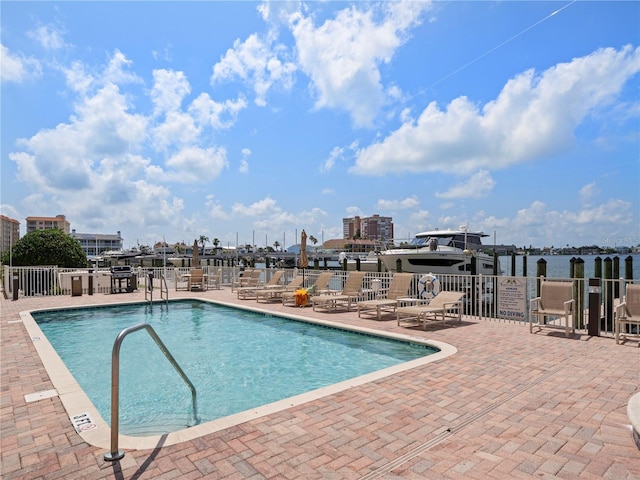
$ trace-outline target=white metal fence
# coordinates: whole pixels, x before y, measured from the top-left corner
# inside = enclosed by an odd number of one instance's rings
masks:
[[[438,275],[437,282],[442,290],[465,291],[464,314],[488,320],[514,322],[528,321],[530,300],[537,296],[542,277],[523,277],[476,275]],[[72,269],[47,266],[31,267],[17,267],[3,266],[3,286],[6,297],[16,299],[27,296],[78,295],[89,294],[90,286],[94,294],[109,294],[112,290],[111,276],[109,268],[87,269]],[[599,330],[602,335],[613,335],[615,305],[623,298],[626,284],[635,281],[620,279],[601,279],[600,298],[600,326]],[[162,267],[133,267],[133,283],[140,289],[151,273],[155,285],[164,276],[170,291],[186,288],[185,276],[191,269],[187,267],[176,268]],[[596,293],[596,289],[589,287],[589,279],[553,279],[573,282],[575,305],[574,326],[578,331],[585,330],[588,318],[589,295]],[[202,266],[211,286],[229,286],[239,277],[242,267]],[[504,302],[501,285],[505,282],[518,285],[521,290],[522,301],[517,308],[521,310],[518,315],[503,315],[500,307]],[[393,274],[385,272],[366,272],[363,288],[364,294],[370,296],[383,295]],[[305,276],[305,286],[311,286],[321,271],[312,269],[285,269],[284,283],[288,283],[295,275],[301,274]],[[411,297],[424,296],[424,275],[416,274],[406,296]],[[330,289],[341,290],[348,273],[337,269],[330,283]],[[261,280],[267,282],[277,269],[263,269]]]

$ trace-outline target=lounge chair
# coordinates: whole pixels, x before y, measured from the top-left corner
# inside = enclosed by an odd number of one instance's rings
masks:
[[[269,281],[261,285],[255,285],[238,287],[236,290],[238,300],[239,299],[243,299],[256,298],[257,290],[263,290],[267,288],[280,287],[279,283],[281,278],[284,274],[284,270],[276,270],[272,276]],[[256,274],[252,274],[253,277]]]
[[[626,340],[626,335],[631,335],[640,336],[640,284],[628,284],[626,287],[626,293],[623,302],[616,306],[615,315],[615,336],[616,344],[619,344],[621,336],[623,341]],[[635,326],[635,333],[628,333],[626,327],[630,327],[628,332],[631,332],[631,328]]]
[[[261,270],[259,269],[254,269],[248,268],[241,272],[235,281],[232,282],[232,292],[237,288],[241,287],[254,286],[258,286],[260,282]]]
[[[204,272],[202,268],[193,268],[190,272],[187,277],[187,287],[188,291],[199,290],[203,291],[207,289],[207,276]]]
[[[351,304],[362,298],[363,294],[362,288],[365,272],[359,271],[350,271],[348,275],[342,290],[339,294],[335,295],[330,293],[311,297],[311,301],[313,310],[321,309],[333,311],[342,306],[346,306],[347,311],[350,311]]]
[[[208,275],[208,288],[220,289],[221,287],[222,272],[222,268],[217,268],[216,270],[215,268],[215,273],[211,274]]]
[[[573,297],[573,282],[569,281],[557,281],[543,280],[541,283],[539,296],[531,300],[529,316],[530,333],[534,332],[532,327],[537,326],[539,330],[542,328],[563,328],[565,331],[565,336],[569,336],[570,332],[575,331],[573,324],[573,318],[575,307],[575,301]],[[547,322],[547,318],[564,320],[564,327],[560,324]]]
[[[302,286],[304,278],[300,275],[296,275],[287,285],[277,285],[258,289],[255,294],[257,303],[263,300],[267,302],[274,300],[280,301],[282,297],[285,293],[293,292]]]
[[[441,291],[426,305],[422,305],[402,307],[397,308],[396,312],[397,324],[405,326],[412,326],[421,324],[426,331],[427,324],[436,324],[441,323],[446,324],[448,320],[457,320],[460,324],[462,314],[463,298],[466,293],[451,291]]]
[[[386,298],[382,298],[370,300],[365,300],[357,303],[358,315],[360,317],[364,314],[370,315],[375,314],[376,319],[380,320],[383,312],[387,312],[394,313],[399,305],[398,299],[404,296],[406,296],[414,276],[412,273],[394,273],[386,293]]]
[[[327,294],[333,292],[329,287],[330,282],[334,275],[333,271],[323,271],[317,276],[313,285],[306,289],[310,296],[313,295],[326,293]],[[297,305],[296,301],[295,290],[293,291],[284,292],[281,297],[283,305]]]

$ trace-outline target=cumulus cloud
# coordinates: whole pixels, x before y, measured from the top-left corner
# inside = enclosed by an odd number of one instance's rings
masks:
[[[267,94],[273,87],[278,86],[286,90],[292,86],[296,65],[292,62],[279,58],[279,55],[283,55],[287,52],[283,46],[273,45],[269,41],[265,41],[256,34],[252,34],[243,42],[238,39],[234,42],[234,46],[226,52],[219,62],[214,65],[211,80],[212,84],[230,80],[236,78],[240,78],[252,87],[256,96],[255,103],[260,106],[265,106]]]
[[[391,200],[379,199],[376,204],[376,208],[385,211],[389,211],[402,210],[416,208],[420,205],[420,203],[416,195],[414,195],[404,199],[398,200]]]
[[[181,104],[185,96],[191,92],[191,88],[187,79],[184,73],[180,71],[172,71],[163,69],[153,70],[154,84],[151,91],[151,98],[154,104],[154,113],[159,114],[170,112],[180,109]]]
[[[245,99],[241,97],[235,100],[227,100],[220,103],[212,100],[207,93],[201,93],[190,105],[188,111],[199,124],[203,126],[207,126],[214,129],[229,129],[235,122],[240,112],[247,107],[247,103]]]
[[[608,48],[600,49],[589,55],[556,65],[538,75],[531,69],[508,81],[497,98],[481,108],[465,97],[455,98],[443,110],[434,102],[430,103],[417,119],[408,120],[383,140],[359,151],[351,172],[363,175],[381,175],[386,173],[443,171],[471,172],[483,168],[499,168],[553,155],[571,148],[574,139],[573,132],[586,116],[595,110],[610,104],[620,92],[625,83],[640,71],[640,48],[627,46],[619,50]]]
[[[347,110],[356,126],[370,126],[385,101],[384,87],[381,80],[380,65],[390,62],[395,52],[404,42],[409,29],[420,22],[421,15],[429,6],[429,2],[383,2],[380,6],[369,9],[359,5],[342,10],[333,18],[318,26],[314,25],[313,18],[304,16],[301,11],[291,16],[292,32],[295,38],[299,61],[302,69],[312,79],[312,88],[316,98],[316,108],[330,108]],[[396,87],[391,90],[394,96],[400,95]]]
[[[487,196],[492,190],[496,183],[488,171],[483,170],[474,174],[464,182],[453,186],[445,192],[438,192],[434,195],[439,198],[449,199],[470,198],[481,198]]]
[[[39,62],[33,58],[29,58],[11,53],[8,48],[0,43],[0,64],[3,66],[0,69],[0,77],[2,82],[10,82],[19,83],[27,79],[37,77],[41,74],[41,66]]]

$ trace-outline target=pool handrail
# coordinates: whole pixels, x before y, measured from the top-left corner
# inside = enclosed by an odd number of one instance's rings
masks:
[[[189,379],[150,324],[146,323],[142,323],[123,329],[115,340],[112,352],[112,369],[111,392],[111,443],[110,452],[104,455],[104,460],[109,461],[114,461],[119,460],[124,457],[124,452],[118,449],[119,427],[119,355],[121,345],[125,337],[129,334],[142,329],[146,330],[158,346],[162,352],[187,385],[191,391],[192,397],[192,405],[194,418],[197,422],[197,405],[196,390],[193,384]]]

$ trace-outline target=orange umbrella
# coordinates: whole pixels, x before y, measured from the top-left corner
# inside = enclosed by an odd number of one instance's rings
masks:
[[[301,238],[300,250],[299,267],[302,268],[307,268],[309,263],[308,258],[306,251],[307,236],[305,231],[303,230],[302,229]]]

